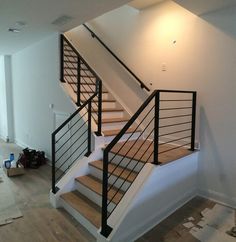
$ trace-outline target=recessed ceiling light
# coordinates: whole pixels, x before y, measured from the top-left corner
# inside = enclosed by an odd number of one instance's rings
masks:
[[[8,31],[14,33],[20,33],[20,29],[14,28],[9,28]]]

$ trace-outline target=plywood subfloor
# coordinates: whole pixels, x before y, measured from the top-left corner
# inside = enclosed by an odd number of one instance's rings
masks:
[[[113,148],[111,153],[117,153],[117,151],[120,155],[128,157],[136,160],[140,160],[142,162],[152,162],[154,161],[153,156],[153,151],[154,149],[153,142],[148,140],[145,141],[141,139],[137,141],[135,141],[121,142],[116,144]],[[179,147],[174,145],[168,144],[161,145],[160,143],[159,148],[159,162],[163,164],[165,164],[183,157],[188,155],[192,153],[194,153],[187,148],[188,147]],[[169,152],[164,152],[167,151]]]

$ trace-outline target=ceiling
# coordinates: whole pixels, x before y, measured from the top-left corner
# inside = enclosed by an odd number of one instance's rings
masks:
[[[202,15],[225,8],[231,7],[236,5],[236,0],[173,0],[177,3],[183,7],[187,9],[195,14],[199,16]]]
[[[131,2],[127,5],[129,5],[135,8],[140,10],[144,9],[153,5],[164,1],[165,0],[135,0]]]
[[[58,31],[64,32],[85,22],[99,16],[108,11],[114,9],[127,3],[130,0],[55,0],[0,0],[0,55],[10,55],[47,36],[51,33]],[[70,16],[72,20],[62,26],[53,25],[52,22],[63,15]],[[21,33],[14,33],[8,32],[8,28],[21,28]],[[20,22],[19,25],[15,23]]]
[[[130,2],[129,5],[140,10],[163,1],[165,0],[135,0],[131,2],[127,0],[52,0],[0,0],[0,55],[10,55],[26,47],[31,44],[36,42],[54,32],[62,32],[67,31],[85,22],[101,15],[107,12]],[[209,12],[236,5],[236,0],[173,0],[181,6],[198,15],[202,15]],[[67,16],[71,18],[67,23],[59,25],[52,24],[52,22],[62,16]],[[14,33],[8,32],[8,28],[21,28],[21,33]],[[20,21],[20,24],[15,24]],[[23,27],[21,23],[25,24]]]

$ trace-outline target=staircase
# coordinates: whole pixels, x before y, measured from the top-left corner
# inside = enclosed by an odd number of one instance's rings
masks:
[[[61,36],[61,84],[73,101],[78,107],[77,111],[52,134],[53,165],[52,170],[52,195],[58,198],[56,207],[61,206],[87,228],[98,239],[100,232],[103,238],[111,236],[115,219],[111,217],[117,209],[124,214],[125,206],[125,199],[129,196],[132,200],[131,191],[138,179],[143,181],[147,178],[140,176],[141,172],[147,163],[152,164],[157,167],[188,155],[194,151],[195,120],[196,104],[196,93],[189,91],[173,91],[165,90],[153,92],[145,102],[132,117],[126,111],[108,90],[97,74],[89,66],[67,38]],[[173,134],[177,135],[181,133],[185,136],[168,138]],[[62,141],[69,132],[70,136],[64,143]],[[174,94],[174,98],[168,98],[165,94]],[[177,131],[172,128],[181,127]],[[170,123],[174,118],[176,123]],[[182,106],[175,106],[181,102]],[[92,138],[96,144],[93,145]]]

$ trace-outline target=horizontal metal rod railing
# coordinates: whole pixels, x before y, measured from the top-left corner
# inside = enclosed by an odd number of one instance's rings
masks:
[[[166,153],[171,152],[177,149],[184,149],[188,148],[193,151],[194,150],[195,134],[196,104],[196,91],[166,90],[155,90],[147,99],[120,131],[112,141],[108,144],[104,150],[103,165],[102,209],[102,225],[101,234],[107,237],[112,230],[108,223],[108,219],[122,198],[119,199],[118,203],[114,203],[114,200],[118,195],[120,191],[127,192],[132,183],[127,184],[127,180],[135,170],[135,179],[144,166],[146,162],[151,162],[156,165],[161,164],[160,160],[160,155]],[[162,98],[162,95],[191,95],[191,99],[186,97],[176,98]],[[173,108],[172,106],[162,107],[163,103],[176,102],[178,106]],[[128,136],[127,131],[134,123],[136,128]],[[186,109],[191,110],[191,113],[186,114],[181,113]],[[119,166],[119,175],[114,177],[115,173]],[[191,106],[186,106],[185,102],[191,102]],[[113,169],[107,169],[111,162]],[[139,127],[142,127],[142,131],[137,134]],[[127,137],[122,141],[124,134]],[[168,138],[168,140],[160,140],[163,138]],[[173,112],[171,116],[169,112]],[[186,132],[190,132],[188,136]],[[161,150],[158,149],[160,145]],[[121,182],[118,181],[122,178]],[[162,123],[160,126],[160,120]]]

